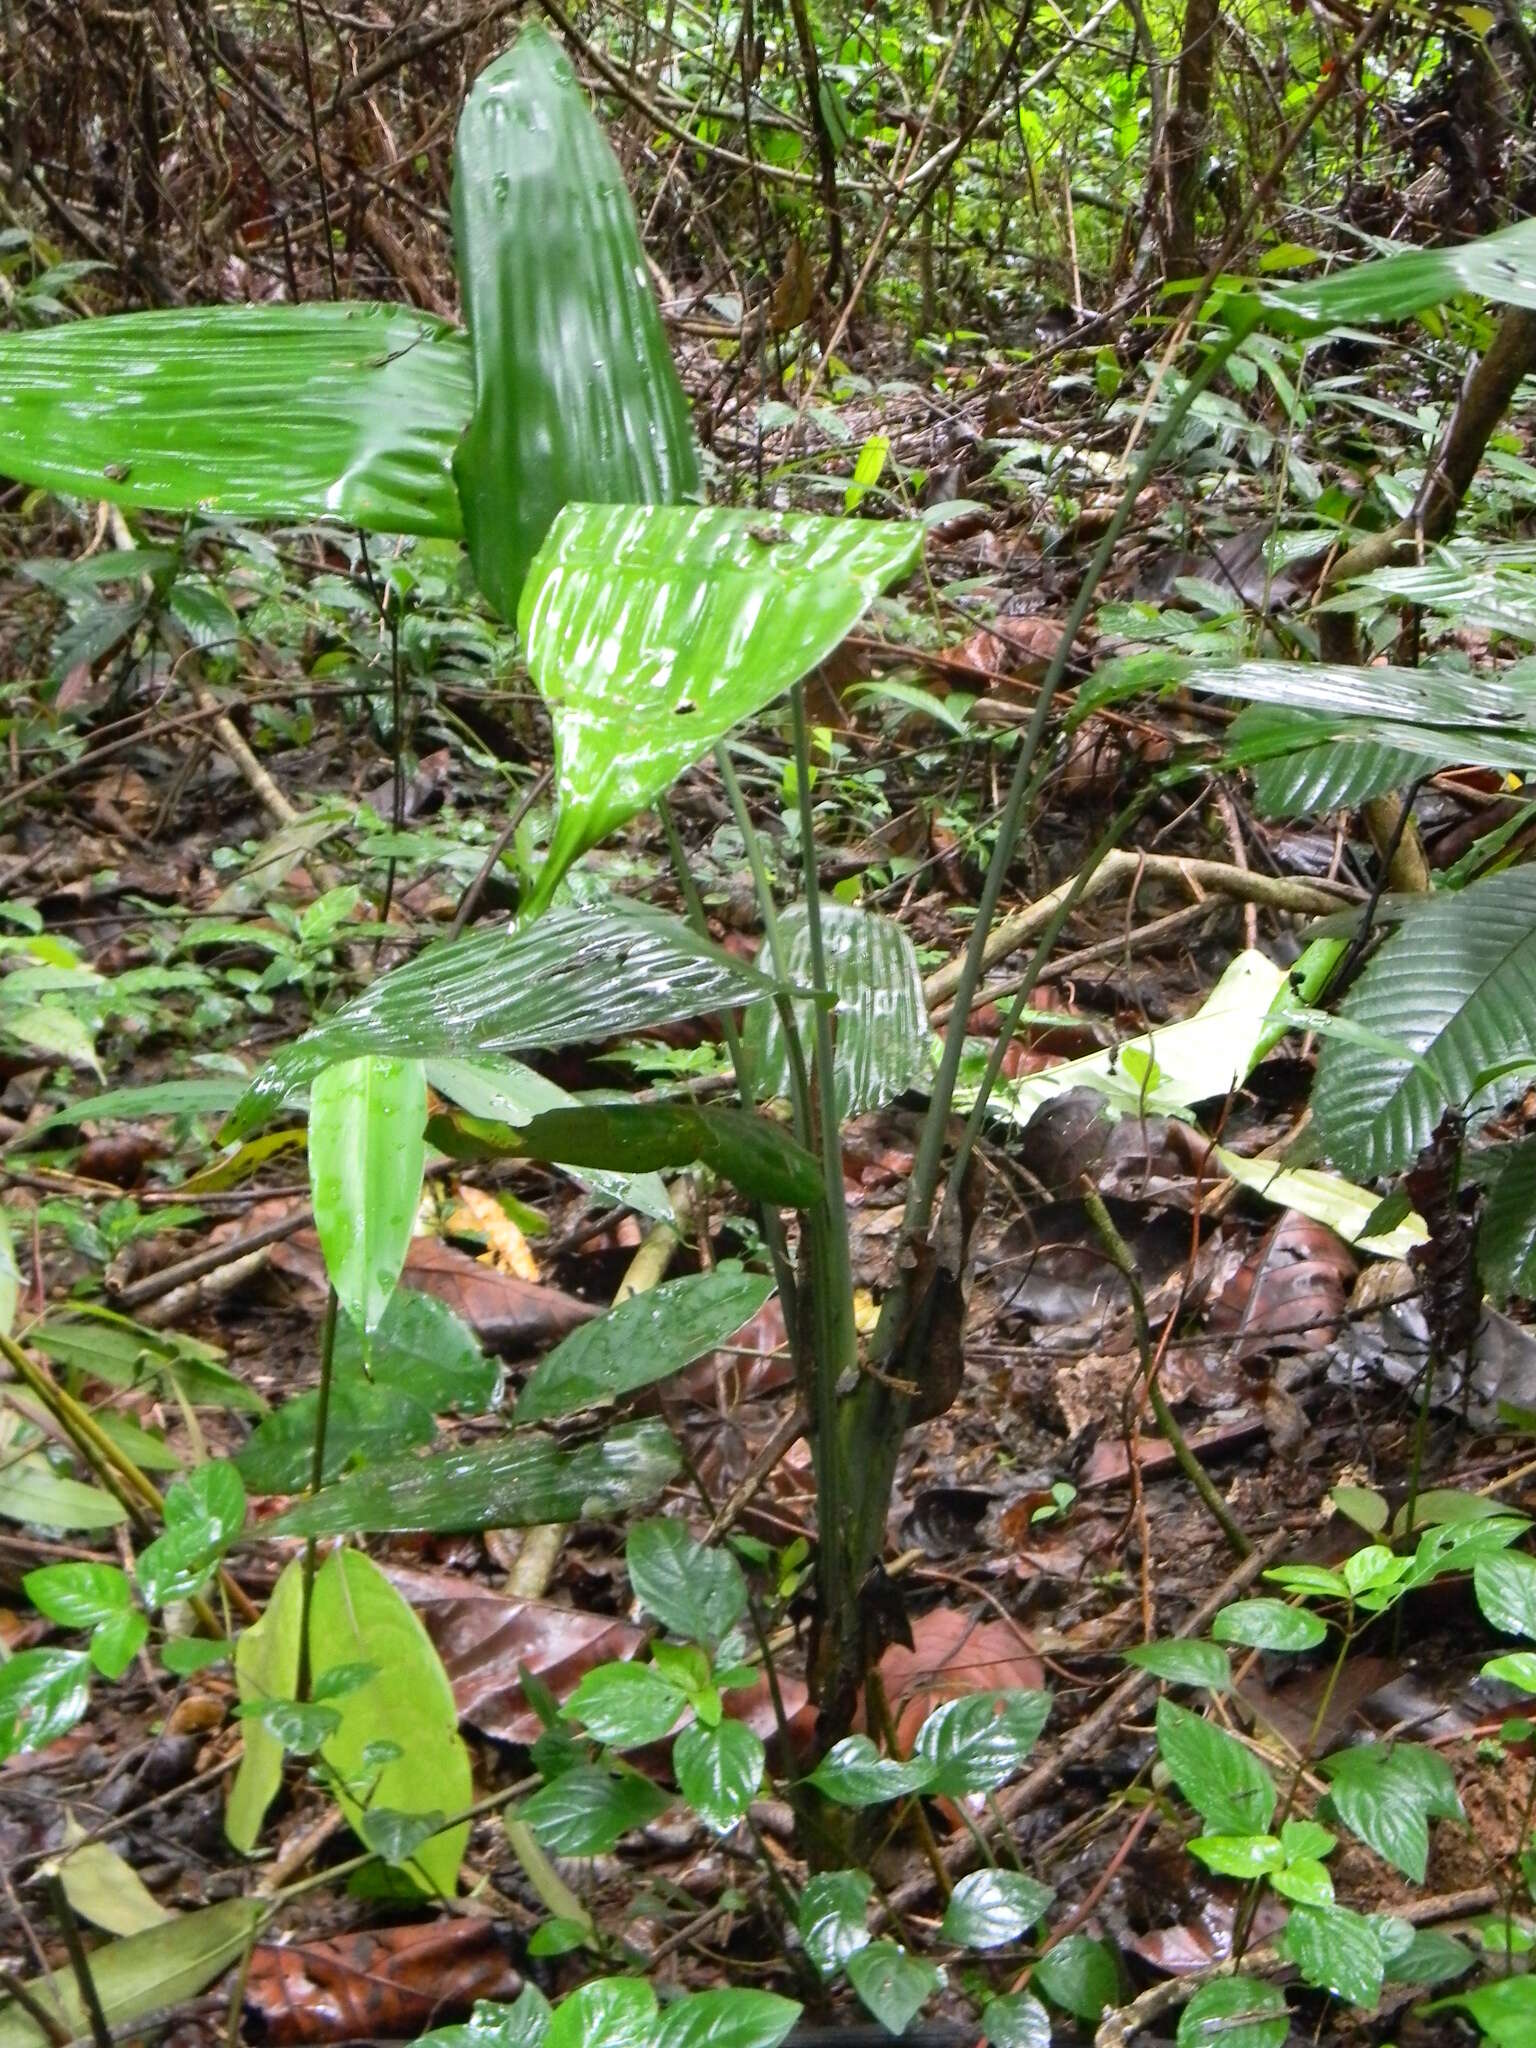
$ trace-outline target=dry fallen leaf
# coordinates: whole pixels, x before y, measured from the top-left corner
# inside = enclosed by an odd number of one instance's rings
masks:
[[[541,1275],[523,1232],[491,1193],[475,1187],[464,1185],[457,1190],[457,1204],[449,1218],[447,1227],[451,1233],[483,1236],[488,1248],[482,1262],[520,1280],[537,1283]]]

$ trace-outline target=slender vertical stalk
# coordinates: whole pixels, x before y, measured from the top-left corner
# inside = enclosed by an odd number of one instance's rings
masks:
[[[320,1375],[313,1442],[309,1494],[319,1493],[323,1483],[338,1311],[337,1293],[332,1286],[328,1291],[321,1341]],[[315,1537],[307,1539],[302,1566],[299,1659],[296,1693],[300,1702],[308,1700],[311,1680],[310,1620],[318,1551]]]

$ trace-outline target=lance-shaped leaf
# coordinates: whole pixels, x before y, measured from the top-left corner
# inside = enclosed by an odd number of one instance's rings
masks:
[[[689,413],[651,290],[633,209],[619,163],[558,45],[542,27],[533,24],[476,79],[463,110],[455,142],[453,204],[456,261],[474,356],[475,412],[454,461],[474,570],[481,590],[509,620],[530,563],[559,507],[573,500],[609,504],[674,502],[700,493],[699,462]]]
[[[674,1102],[590,1104],[546,1112],[534,1118],[517,1136],[528,1155],[555,1163],[616,1168],[632,1172],[684,1166],[698,1160],[754,1199],[805,1209],[818,1201],[824,1182],[816,1160],[771,1119],[737,1109]]]
[[[919,967],[911,940],[898,922],[859,907],[824,899],[819,909],[828,981],[838,1003],[834,1014],[836,1098],[839,1118],[848,1118],[890,1102],[925,1080],[932,1063],[932,1042]],[[759,1092],[773,1097],[789,1093],[789,1060],[778,1011],[761,1008],[749,1019],[748,1042]],[[787,976],[795,983],[811,983],[813,977],[806,909],[796,904],[780,918]],[[810,1003],[796,1004],[800,1035],[807,1063],[811,1052]]]
[[[1428,900],[1403,920],[1343,1003],[1341,1016],[1405,1047],[1396,1059],[1364,1040],[1330,1039],[1323,1045],[1313,1100],[1319,1135],[1328,1154],[1348,1171],[1368,1179],[1402,1169],[1415,1160],[1449,1105],[1465,1109],[1475,1123],[1529,1087],[1529,1066],[1511,1065],[1536,1053],[1536,869],[1519,868],[1480,880],[1462,891]]]
[[[388,1461],[349,1476],[264,1526],[264,1533],[312,1536],[416,1530],[449,1533],[596,1518],[653,1499],[682,1467],[671,1433],[660,1422],[644,1421],[615,1428],[598,1440],[564,1452],[539,1432],[522,1432],[467,1448]]]
[[[316,1077],[311,1098],[308,1138],[309,1167],[316,1225],[329,1277],[342,1310],[365,1335],[373,1333],[390,1300],[408,1249],[419,1199],[424,1161],[425,1079],[421,1061],[364,1055],[329,1066]]]
[[[921,551],[921,530],[914,525],[785,514],[777,518],[737,510],[569,504],[557,520],[528,575],[518,615],[529,666],[552,714],[560,814],[533,904],[546,904],[563,874],[580,855],[649,804],[736,724],[762,710],[834,649],[882,589],[912,569]]]
[[[1272,286],[1227,302],[1233,310],[1257,300],[1272,321],[1320,329],[1348,323],[1401,321],[1426,308],[1463,293],[1474,293],[1503,304],[1536,308],[1536,221],[1527,220],[1460,246],[1402,250],[1372,262],[1350,266],[1323,277]]]
[[[360,303],[178,309],[79,321],[44,331],[0,336],[0,473],[61,493],[163,512],[256,520],[333,518],[371,530],[457,536],[463,529],[450,463],[473,404],[470,351],[462,332],[410,308]]]
[[[428,948],[413,961],[382,979],[275,1057],[257,1077],[227,1126],[227,1136],[240,1137],[305,1087],[326,1065],[364,1053],[422,1059],[551,1047],[616,1036],[705,1012],[754,1004],[771,996],[774,984],[673,918],[630,903],[610,902],[564,910],[516,928],[487,930]]]

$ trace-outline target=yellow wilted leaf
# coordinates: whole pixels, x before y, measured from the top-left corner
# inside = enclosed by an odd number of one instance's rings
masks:
[[[879,1306],[869,1289],[855,1289],[853,1300],[855,1325],[858,1333],[866,1336],[872,1334],[879,1320]]]
[[[519,1279],[536,1283],[540,1278],[537,1266],[523,1232],[488,1191],[462,1185],[458,1191],[458,1204],[449,1219],[449,1230],[481,1234],[487,1242],[486,1261],[499,1270]]]

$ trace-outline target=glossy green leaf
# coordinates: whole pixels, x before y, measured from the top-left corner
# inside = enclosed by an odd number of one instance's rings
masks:
[[[537,1364],[519,1396],[515,1418],[522,1423],[559,1417],[605,1402],[666,1378],[730,1338],[758,1313],[774,1289],[767,1277],[719,1267],[712,1272],[684,1277],[627,1298],[601,1317],[574,1330]]]
[[[1500,1148],[1496,1156],[1498,1170],[1487,1192],[1477,1235],[1477,1251],[1482,1276],[1490,1293],[1501,1299],[1515,1293],[1525,1298],[1536,1295],[1536,1139],[1526,1138]]]
[[[1385,1977],[1387,1982],[1427,1986],[1454,1980],[1475,1966],[1472,1952],[1453,1936],[1438,1929],[1414,1929],[1412,1940],[1402,1949],[1388,1957]]]
[[[655,1993],[643,1978],[600,1978],[581,1985],[560,2002],[542,2037],[546,2048],[651,2048],[658,2017]]]
[[[1172,1639],[1139,1645],[1123,1653],[1124,1661],[1149,1672],[1164,1682],[1221,1691],[1229,1690],[1231,1682],[1230,1664],[1225,1653],[1217,1644],[1199,1639]]]
[[[633,1594],[672,1635],[715,1649],[746,1612],[747,1594],[741,1568],[732,1552],[720,1545],[705,1545],[694,1540],[684,1523],[667,1517],[638,1523],[630,1532],[626,1544],[626,1562]]]
[[[149,1637],[148,1617],[135,1609],[118,1614],[96,1625],[87,1644],[87,1653],[94,1668],[102,1676],[114,1682],[122,1677]]]
[[[166,1921],[142,1932],[94,1949],[90,1958],[91,1977],[101,2012],[110,2028],[127,2031],[133,2022],[155,2011],[169,2010],[201,1992],[245,1953],[270,1903],[255,1899],[231,1899]],[[67,1964],[46,1978],[33,1978],[26,1986],[36,2004],[55,2014],[70,2040],[89,2039],[91,2022],[78,1981]],[[20,2006],[7,2000],[0,2008],[0,2048],[52,2048],[47,2031]]]
[[[326,1423],[323,1482],[329,1483],[347,1472],[432,1442],[438,1433],[432,1411],[397,1387],[372,1384],[360,1375],[338,1382],[331,1388]],[[288,1400],[260,1423],[234,1460],[249,1489],[260,1494],[295,1493],[310,1483],[320,1395],[313,1390]]]
[[[292,1700],[298,1685],[302,1598],[301,1566],[293,1559],[280,1574],[259,1620],[241,1632],[235,1645],[235,1673],[241,1701]],[[284,1757],[281,1743],[258,1717],[242,1722],[242,1751],[226,1807],[225,1832],[233,1847],[247,1855],[255,1849],[266,1813],[282,1786]]]
[[[885,1939],[866,1944],[847,1959],[845,1972],[862,2002],[888,2032],[899,2037],[929,1998],[944,1986],[943,1973],[934,1965]]]
[[[1536,1559],[1524,1552],[1504,1551],[1476,1558],[1473,1570],[1474,1589],[1481,1611],[1491,1626],[1506,1633],[1536,1640]]]
[[[1252,769],[1256,807],[1262,816],[1286,818],[1357,808],[1378,795],[1403,788],[1433,767],[1466,758],[1459,736],[1428,727],[1412,733],[1413,745],[1389,743],[1401,729],[1265,705],[1250,705],[1240,713],[1228,731],[1227,762]]]
[[[622,170],[558,43],[534,23],[474,81],[460,118],[454,150],[453,214],[456,260],[474,360],[474,411],[453,461],[476,578],[490,602],[510,620],[530,564],[559,508],[572,501],[604,505],[670,503],[699,494],[700,470],[690,415],[662,327]]]
[[[429,947],[405,966],[380,980],[276,1057],[256,1078],[230,1120],[228,1136],[242,1137],[333,1062],[364,1054],[421,1058],[553,1047],[618,1036],[706,1012],[754,1004],[772,996],[774,984],[671,917],[632,903],[614,901],[553,912],[512,929],[487,930]]]
[[[1428,1856],[1428,1819],[1460,1819],[1463,1812],[1448,1765],[1437,1753],[1418,1745],[1372,1741],[1352,1746],[1320,1761],[1319,1769],[1329,1782],[1329,1806],[1338,1818],[1390,1864],[1416,1883],[1423,1884]]]
[[[1295,1964],[1304,1981],[1366,2010],[1374,2008],[1380,1997],[1386,1960],[1378,1930],[1367,1917],[1340,1906],[1297,1906],[1277,1940],[1277,1949]]]
[[[1442,247],[1401,249],[1376,261],[1343,267],[1331,273],[1275,286],[1263,286],[1253,295],[1269,316],[1316,329],[1371,322],[1396,322],[1462,293],[1479,295],[1504,304],[1536,308],[1536,222],[1525,221],[1468,242]]]
[[[1256,1979],[1237,1976],[1217,1979],[1198,1986],[1181,2013],[1176,2039],[1178,2048],[1285,2048],[1290,2029],[1284,1993],[1276,1986]]]
[[[1417,1157],[1449,1104],[1467,1106],[1474,1123],[1526,1089],[1530,1072],[1513,1069],[1478,1089],[1479,1077],[1531,1048],[1531,1018],[1536,1012],[1536,868],[1512,869],[1415,907],[1384,945],[1341,1005],[1344,1018],[1399,1041],[1407,1050],[1400,1059],[1340,1038],[1324,1042],[1312,1101],[1324,1149],[1346,1170],[1369,1179],[1401,1170]]]
[[[560,514],[529,574],[518,612],[529,668],[552,713],[560,812],[533,905],[544,905],[573,861],[654,800],[734,726],[774,701],[837,646],[881,589],[913,568],[921,548],[917,526],[787,514],[773,518],[736,510],[571,504]]]
[[[932,1040],[920,972],[911,939],[897,922],[874,912],[828,899],[822,902],[820,916],[828,984],[838,1003],[834,1012],[836,1101],[840,1120],[889,1103],[926,1080],[932,1064]],[[789,1060],[778,1010],[763,1007],[749,1017],[747,1041],[760,1094],[781,1097],[789,1093]],[[813,980],[807,915],[803,905],[794,905],[780,919],[785,978],[793,984],[810,986]],[[811,1050],[811,1004],[803,1001],[795,1006],[803,1050],[808,1064]]]
[[[531,1795],[519,1810],[519,1817],[532,1829],[542,1847],[561,1857],[609,1854],[625,1834],[659,1816],[670,1803],[668,1796],[640,1775],[627,1771],[615,1773],[584,1764],[566,1772]]]
[[[444,1058],[427,1062],[427,1080],[435,1091],[479,1119],[520,1128],[543,1111],[574,1106],[577,1098],[531,1067],[512,1060],[493,1056],[478,1058]],[[617,1204],[621,1202],[654,1219],[670,1223],[673,1212],[664,1182],[656,1174],[621,1175],[590,1169],[574,1176],[578,1181]]]
[[[645,1746],[663,1739],[676,1724],[686,1705],[685,1697],[650,1664],[614,1661],[587,1671],[562,1709],[566,1715],[579,1721],[597,1742],[619,1749]]]
[[[14,1243],[7,1213],[0,1208],[0,1333],[9,1336],[13,1332],[20,1297],[21,1279],[15,1256]]]
[[[526,1983],[513,2004],[476,2001],[469,2022],[434,2030],[418,2038],[417,2048],[541,2048],[551,2020],[550,2005],[536,1986]]]
[[[1176,1786],[1214,1832],[1225,1834],[1265,1833],[1279,1796],[1267,1767],[1233,1735],[1163,1697],[1156,1710],[1157,1741],[1161,1758]]]
[[[223,1553],[242,1532],[246,1513],[245,1489],[237,1468],[228,1459],[207,1460],[173,1483],[164,1497],[164,1532],[139,1552],[134,1572],[146,1604],[153,1608],[194,1595],[206,1584]]]
[[[184,1334],[153,1331],[111,1311],[81,1303],[67,1315],[51,1316],[28,1330],[28,1342],[60,1366],[105,1380],[113,1386],[131,1387],[155,1377],[192,1406],[210,1406],[260,1414],[268,1406],[261,1395],[231,1374],[219,1361],[220,1354],[210,1346]]]
[[[1228,666],[1193,664],[1184,677],[1190,687],[1203,692],[1330,717],[1383,721],[1388,729],[1417,724],[1444,729],[1475,728],[1517,740],[1530,737],[1536,726],[1536,689],[1525,675],[1475,674],[1434,662],[1418,668],[1395,666],[1360,666],[1263,660]]]
[[[814,1875],[808,1880],[799,1904],[797,1924],[802,1944],[821,1976],[834,1977],[852,1954],[869,1943],[867,1908],[874,1889],[872,1879],[862,1870],[848,1869]]]
[[[83,1561],[43,1566],[24,1575],[21,1588],[38,1612],[65,1627],[91,1627],[131,1608],[134,1594],[127,1576],[119,1567]]]
[[[316,1226],[329,1278],[342,1312],[368,1336],[377,1328],[398,1280],[414,1228],[425,1156],[426,1083],[420,1060],[364,1055],[326,1067],[313,1081],[308,1126],[308,1160]]]
[[[597,1518],[654,1498],[682,1467],[671,1433],[659,1421],[644,1421],[614,1428],[597,1441],[566,1451],[536,1432],[520,1433],[469,1447],[389,1460],[343,1479],[264,1526],[266,1534],[321,1535],[399,1531],[457,1532]]]
[[[993,2048],[1051,2048],[1052,2026],[1048,2010],[1029,1992],[1013,1992],[990,1999],[983,2008],[981,2016],[982,2038]]]
[[[630,1173],[702,1163],[750,1197],[778,1206],[808,1208],[819,1202],[822,1190],[821,1169],[810,1153],[770,1117],[735,1108],[701,1106],[685,1101],[644,1103],[600,1103],[548,1111],[532,1119],[517,1136],[527,1155],[554,1163],[619,1169]]]
[[[83,1716],[89,1703],[90,1662],[83,1651],[54,1649],[29,1649],[12,1654],[0,1667],[0,1761],[18,1753],[40,1749],[74,1726]]]
[[[680,1733],[673,1745],[673,1769],[681,1796],[711,1831],[724,1834],[740,1820],[762,1785],[765,1762],[764,1744],[752,1729],[736,1719],[723,1719],[712,1728],[696,1721]]]
[[[941,1704],[924,1720],[913,1742],[913,1763],[926,1761],[931,1768],[925,1791],[954,1797],[993,1790],[1018,1768],[1031,1752],[1050,1713],[1050,1695],[1042,1690],[1014,1690],[970,1694]]]
[[[1286,1863],[1286,1853],[1279,1838],[1267,1834],[1201,1835],[1188,1843],[1189,1851],[1215,1874],[1250,1881],[1281,1871]]]
[[[940,1930],[941,1938],[968,1949],[987,1950],[1016,1940],[1042,1917],[1055,1895],[1053,1889],[1019,1872],[999,1869],[981,1869],[961,1879],[952,1891]]]
[[[1119,1968],[1113,1951],[1107,1944],[1082,1934],[1070,1934],[1046,1952],[1035,1969],[1031,1981],[1050,2000],[1088,2025],[1095,2025],[1105,2009],[1117,2002],[1120,1994]]]
[[[357,1327],[347,1319],[338,1323],[333,1364],[337,1385],[367,1379],[377,1386],[407,1395],[436,1415],[484,1413],[495,1404],[503,1373],[497,1362],[484,1354],[472,1329],[447,1303],[410,1287],[402,1287],[392,1297],[366,1351]]]
[[[810,1775],[810,1782],[835,1803],[856,1809],[879,1804],[925,1789],[932,1775],[932,1763],[925,1759],[902,1760],[881,1755],[867,1735],[852,1735],[837,1742]]]
[[[1248,1648],[1298,1653],[1313,1648],[1325,1640],[1327,1630],[1322,1619],[1307,1609],[1269,1598],[1254,1598],[1230,1604],[1218,1612],[1212,1624],[1212,1635],[1217,1642],[1238,1644]]]
[[[336,520],[375,531],[457,536],[463,524],[449,464],[473,407],[470,349],[464,334],[424,314],[397,305],[318,304],[194,307],[71,322],[44,331],[0,335],[0,473],[68,495],[170,513],[248,520]]]
[[[803,2010],[798,2003],[769,1992],[731,1986],[681,1996],[663,2007],[650,2048],[778,2048]]]
[[[1536,1977],[1522,1974],[1499,1977],[1476,1987],[1471,1991],[1438,2001],[1423,2010],[1431,2014],[1452,2008],[1469,2014],[1483,2034],[1484,2048],[1536,2048]]]

